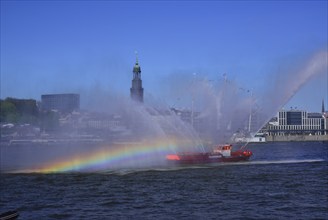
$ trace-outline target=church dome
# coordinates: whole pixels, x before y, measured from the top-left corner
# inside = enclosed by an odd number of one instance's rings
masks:
[[[133,68],[133,72],[141,72],[141,69],[139,65],[138,64],[137,62]]]

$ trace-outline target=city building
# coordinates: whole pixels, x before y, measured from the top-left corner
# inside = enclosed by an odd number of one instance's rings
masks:
[[[41,110],[43,111],[47,111],[56,110],[62,112],[69,112],[76,111],[80,109],[80,95],[78,94],[44,94],[46,95],[41,95]]]
[[[138,63],[138,57],[136,57],[136,62],[133,68],[133,73],[132,86],[130,90],[130,95],[132,99],[132,100],[143,103],[143,92],[141,76],[141,69]]]
[[[196,112],[185,109],[181,109],[171,108],[171,111],[175,113],[182,121],[186,123],[191,124],[191,125],[196,131],[200,130],[200,128],[201,120],[199,118],[200,112]]]
[[[282,110],[278,112],[278,113],[276,122],[270,122],[267,131],[269,136],[278,136],[301,135],[327,135],[327,121],[324,116],[324,114],[318,113],[308,113],[305,111],[297,110],[293,110],[285,111],[287,110]]]

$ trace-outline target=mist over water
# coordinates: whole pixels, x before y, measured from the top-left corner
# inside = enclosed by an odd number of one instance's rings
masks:
[[[129,134],[126,138],[127,141],[137,141],[158,140],[171,139],[175,140],[179,139],[182,142],[189,142],[191,147],[202,143],[197,134],[190,124],[184,123],[170,108],[166,103],[159,101],[154,97],[148,96],[146,103],[139,103],[132,100],[128,97],[126,97],[111,90],[110,95],[106,92],[102,90],[98,90],[96,95],[95,93],[91,102],[90,100],[85,108],[92,111],[120,116],[122,124],[123,124],[129,129]]]
[[[217,80],[209,80],[205,77],[197,74],[175,73],[169,77],[166,92],[169,99],[173,100],[174,107],[181,108],[185,108],[191,111],[199,112],[195,119],[202,121],[194,127],[206,143],[223,143],[230,142],[234,134],[241,132],[247,136],[252,136],[262,128],[276,113],[280,109],[309,81],[317,76],[327,73],[327,51],[320,51],[311,55],[306,58],[285,66],[278,64],[280,70],[273,73],[266,83],[265,89],[259,91],[255,88],[250,89],[253,85],[242,85],[236,81],[229,79],[229,74],[224,74]],[[257,121],[257,123],[253,123],[252,120]]]
[[[84,99],[82,107],[88,111],[110,115],[118,115],[127,129],[124,135],[119,138],[109,139],[105,142],[88,144],[71,142],[53,145],[19,146],[1,146],[1,170],[24,172],[55,172],[78,171],[93,171],[130,168],[149,168],[159,166],[165,166],[165,155],[170,153],[188,151],[202,151],[212,145],[230,142],[232,137],[236,132],[245,131],[252,134],[256,132],[307,82],[317,75],[324,74],[327,70],[327,52],[318,52],[303,62],[287,71],[275,74],[278,79],[267,82],[268,90],[257,94],[229,79],[229,75],[224,75],[219,80],[213,81],[195,74],[176,74],[168,80],[167,96],[174,104],[168,104],[168,100],[159,99],[146,93],[144,104],[137,103],[116,91],[105,90],[96,86],[88,90],[81,90],[81,99]],[[192,111],[195,117],[194,124],[183,121],[171,108]],[[261,126],[249,126],[250,113],[253,117],[257,116]]]
[[[118,169],[137,169],[163,166],[167,165],[165,158],[167,154],[179,151],[200,151],[202,143],[197,134],[190,125],[185,123],[174,113],[167,107],[161,103],[154,101],[150,105],[138,103],[133,101],[129,98],[122,96],[109,95],[101,89],[97,89],[96,92],[91,91],[96,96],[89,102],[90,108],[88,112],[92,109],[92,117],[96,117],[105,120],[110,116],[116,116],[120,118],[120,122],[124,127],[124,131],[120,132],[116,135],[104,128],[101,133],[99,138],[97,133],[89,133],[92,137],[85,139],[84,134],[80,134],[76,128],[64,128],[57,132],[63,135],[58,137],[55,143],[42,143],[38,142],[20,145],[16,144],[1,147],[1,169],[7,172],[67,172],[71,171],[84,172]],[[85,140],[71,139],[71,136],[84,138]]]

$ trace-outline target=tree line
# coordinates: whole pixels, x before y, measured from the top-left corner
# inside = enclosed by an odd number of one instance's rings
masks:
[[[27,124],[25,123],[34,125],[39,126],[43,129],[48,130],[52,130],[59,126],[59,116],[56,112],[50,111],[41,111],[36,100],[32,99],[23,99],[11,98],[7,98],[3,100],[0,99],[0,123]]]

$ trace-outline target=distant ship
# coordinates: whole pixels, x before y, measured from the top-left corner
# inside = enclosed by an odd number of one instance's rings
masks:
[[[216,146],[212,152],[207,152],[203,153],[199,152],[186,152],[174,154],[170,154],[166,156],[167,161],[177,164],[206,164],[213,163],[230,162],[234,162],[247,161],[252,156],[252,152],[248,150],[239,149],[239,150],[233,152],[232,149],[232,145],[222,145],[220,146]]]
[[[237,143],[266,143],[266,138],[264,134],[262,133],[256,133],[256,134],[249,137],[244,136],[246,135],[241,135],[235,134],[233,135],[232,142]]]

